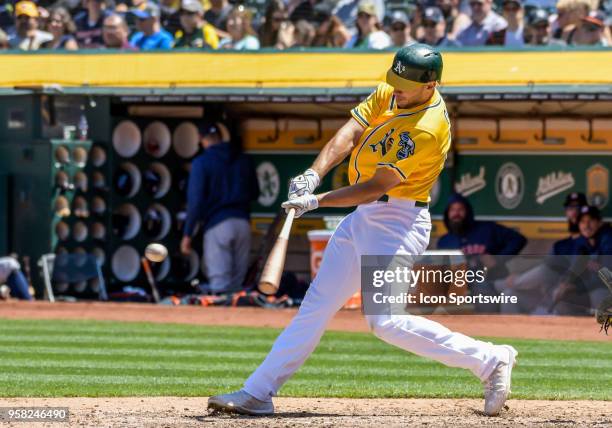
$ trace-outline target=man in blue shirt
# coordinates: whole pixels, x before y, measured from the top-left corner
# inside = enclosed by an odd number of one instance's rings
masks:
[[[173,45],[173,38],[171,34],[161,28],[160,21],[160,9],[156,4],[149,2],[144,9],[133,9],[131,13],[137,18],[136,26],[139,31],[131,37],[130,44],[136,47],[140,50],[167,49],[171,49]]]
[[[500,259],[493,256],[506,256],[517,255],[527,243],[526,238],[514,230],[490,221],[479,221],[475,220],[472,206],[466,198],[459,194],[454,194],[450,199],[444,215],[444,223],[449,232],[440,238],[437,245],[438,249],[459,249],[466,255],[471,269],[487,269],[487,281],[470,287],[470,291],[474,294],[489,295],[497,295],[498,293],[493,285],[493,281],[508,275],[508,271],[504,263],[500,263]],[[499,312],[499,304],[477,304],[475,309],[479,312]]]
[[[201,287],[203,292],[210,292],[218,294],[240,290],[248,267],[251,237],[250,220],[250,203],[259,196],[258,180],[250,158],[244,154],[237,152],[229,142],[229,135],[221,124],[203,125],[201,132],[204,152],[194,159],[189,177],[187,199],[187,214],[181,246],[181,252],[186,255],[191,251],[191,243],[197,224],[201,225],[204,232],[204,262],[208,279],[208,283]]]

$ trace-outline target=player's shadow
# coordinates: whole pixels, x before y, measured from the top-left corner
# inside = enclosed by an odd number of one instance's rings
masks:
[[[237,420],[241,419],[256,420],[264,420],[269,418],[274,419],[289,419],[302,418],[325,417],[348,417],[353,416],[348,414],[328,413],[302,412],[280,412],[270,416],[254,416],[235,414],[231,414],[218,412],[204,415],[192,416],[187,416],[188,419],[193,419],[205,423],[213,420],[226,419]]]

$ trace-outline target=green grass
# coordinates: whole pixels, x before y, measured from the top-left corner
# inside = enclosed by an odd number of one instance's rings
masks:
[[[237,389],[264,358],[279,330],[260,328],[207,327],[186,325],[81,321],[0,320],[0,397],[41,396],[151,396],[156,395],[205,396]],[[330,332],[325,335],[316,351],[303,367],[283,388],[280,395],[326,397],[480,397],[483,390],[478,380],[465,370],[455,369],[418,357],[386,344],[369,334]],[[529,399],[597,399],[612,400],[612,344],[607,342],[538,341],[509,339],[503,341],[519,349],[519,364],[513,374],[513,397]]]

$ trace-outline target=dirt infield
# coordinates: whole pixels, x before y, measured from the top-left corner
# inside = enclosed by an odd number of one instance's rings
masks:
[[[110,303],[69,303],[27,302],[11,301],[0,303],[0,318],[37,319],[84,319],[126,321],[140,321],[166,323],[178,323],[208,325],[256,326],[281,328],[287,325],[296,312],[294,309],[266,310],[259,308],[235,308],[184,306],[163,306],[148,304]],[[440,322],[452,330],[473,336],[542,339],[607,341],[611,338],[599,332],[599,327],[592,317],[513,316],[461,315],[434,315],[427,318]],[[367,332],[368,327],[360,311],[340,311],[329,325],[329,330]]]
[[[583,401],[509,401],[509,411],[504,411],[500,417],[491,418],[481,415],[482,400],[410,399],[327,399],[281,398],[276,399],[277,413],[274,417],[251,417],[223,415],[209,415],[206,409],[206,398],[178,397],[133,397],[129,398],[28,398],[0,399],[0,406],[38,406],[69,407],[69,423],[36,424],[37,427],[85,426],[90,427],[108,426],[137,427],[298,427],[310,426],[359,427],[384,426],[388,427],[435,426],[474,427],[510,427],[527,426],[550,427],[583,426],[611,426],[612,417],[605,409],[609,402]],[[21,422],[2,425],[17,428],[25,425]]]

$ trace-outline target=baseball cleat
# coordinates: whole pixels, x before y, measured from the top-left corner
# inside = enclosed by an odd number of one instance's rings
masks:
[[[483,382],[484,386],[485,405],[484,409],[484,413],[489,416],[497,416],[503,407],[510,393],[512,369],[516,363],[516,357],[518,353],[514,348],[508,345],[501,345],[509,354],[508,363],[504,362],[500,362],[486,381]]]
[[[246,415],[258,416],[271,415],[274,413],[274,407],[272,401],[261,401],[242,390],[236,392],[210,397],[208,401],[208,409],[216,410],[228,413],[236,413]]]

